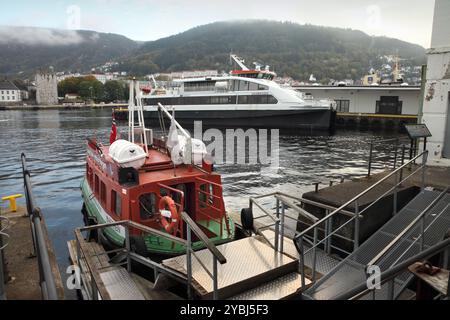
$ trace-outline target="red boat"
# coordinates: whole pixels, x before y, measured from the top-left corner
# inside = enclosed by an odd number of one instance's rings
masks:
[[[187,132],[181,127],[164,107],[160,106],[161,117],[166,116],[171,120],[170,134],[160,139],[153,137],[153,131],[145,128],[139,85],[134,80],[130,87],[130,95],[128,140],[116,140],[116,130],[114,121],[111,139],[112,144],[104,146],[94,138],[87,140],[86,174],[81,185],[84,202],[83,212],[86,224],[99,224],[125,220],[129,220],[180,238],[186,239],[186,226],[181,217],[181,212],[186,212],[200,227],[213,243],[218,244],[232,241],[235,234],[235,227],[225,210],[221,180],[221,176],[213,172],[213,167],[205,161],[206,149],[203,142],[191,138]],[[160,254],[167,255],[178,255],[186,252],[186,248],[164,237],[136,233],[131,235],[131,242],[137,252],[142,255]],[[120,226],[107,228],[98,236],[105,244],[115,247],[124,247],[125,229]],[[203,243],[199,241],[193,243],[193,249],[202,249]]]

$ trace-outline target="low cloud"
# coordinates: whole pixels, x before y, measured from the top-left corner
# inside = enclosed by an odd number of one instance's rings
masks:
[[[27,27],[18,27],[0,26],[0,44],[17,43],[31,45],[42,45],[55,46],[79,44],[86,40],[84,38],[79,32],[71,30],[60,30],[39,28]]]

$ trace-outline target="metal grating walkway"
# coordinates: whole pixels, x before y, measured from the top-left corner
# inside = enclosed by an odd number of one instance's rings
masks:
[[[218,279],[219,297],[222,299],[230,298],[238,294],[246,293],[251,296],[260,294],[257,292],[246,292],[259,287],[260,291],[265,291],[264,296],[268,299],[276,299],[280,298],[280,293],[288,295],[293,294],[292,290],[280,291],[275,288],[288,283],[292,284],[293,278],[280,279],[279,283],[273,280],[275,280],[296,272],[298,268],[298,260],[292,258],[287,255],[276,252],[268,245],[254,238],[246,238],[221,245],[216,248],[226,257],[227,261],[224,265],[218,264]],[[211,277],[202,267],[198,260],[192,257],[192,270],[193,284],[194,288],[203,299],[207,299],[211,298],[213,291],[213,283]],[[163,261],[163,265],[186,275],[186,255],[182,255],[174,258],[168,259]],[[212,255],[207,249],[196,251],[196,256],[200,259],[202,263],[208,270],[212,270]],[[296,277],[297,281],[295,291],[301,287],[301,281]],[[263,284],[268,284],[266,289]]]
[[[322,250],[318,249],[316,253],[316,270],[319,274],[324,275],[328,274],[332,270],[338,265],[341,260],[327,254]],[[284,242],[284,246],[283,250],[285,254],[296,259],[299,259],[299,254],[294,244],[292,239],[285,237]],[[275,232],[272,230],[265,230],[260,232],[270,241],[272,245],[274,244]],[[311,268],[312,268],[313,252],[311,251],[305,255],[305,266]],[[305,250],[308,250],[310,247],[305,243]]]
[[[412,201],[377,232],[359,247],[356,251],[343,261],[339,265],[303,293],[306,297],[319,300],[330,300],[339,295],[366,281],[365,266],[385,247],[392,241],[435,199],[439,196],[440,192],[426,190],[417,195]],[[426,216],[425,221],[425,227],[430,227],[425,234],[424,245],[425,249],[437,243],[442,240],[450,227],[450,194],[446,194]],[[403,254],[401,261],[420,253],[420,240],[408,250],[412,243],[420,234],[421,227],[420,223],[409,233],[382,258],[378,264],[382,272],[388,270],[397,259]],[[404,282],[411,276],[406,272],[397,278],[394,293],[396,295]],[[385,284],[382,289],[375,292],[375,299],[387,299],[387,292]],[[432,221],[440,212],[444,213],[431,225]],[[368,294],[363,298],[371,298],[373,294]]]

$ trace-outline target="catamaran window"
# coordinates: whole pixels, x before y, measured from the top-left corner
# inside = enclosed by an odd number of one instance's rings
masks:
[[[215,86],[216,82],[214,81],[201,81],[197,82],[185,82],[184,85],[184,91],[186,92],[199,91],[215,91]]]
[[[115,215],[119,217],[121,217],[122,213],[122,200],[119,193],[118,193],[114,190],[112,190],[111,193],[111,198],[112,210]]]
[[[238,98],[238,103],[241,104],[277,104],[278,100],[274,97],[270,95],[240,95]]]
[[[221,104],[236,104],[236,96],[220,96],[214,97],[208,96],[210,97],[191,97],[169,98],[151,98],[147,103],[150,105],[157,105],[158,102],[164,105],[198,105]]]
[[[153,218],[156,212],[157,208],[156,199],[156,195],[153,193],[149,193],[147,194],[141,195],[139,199],[140,211],[140,219],[143,220],[147,220]]]
[[[238,91],[248,91],[249,89],[249,82],[245,81],[241,81],[243,80],[239,81],[239,84]]]

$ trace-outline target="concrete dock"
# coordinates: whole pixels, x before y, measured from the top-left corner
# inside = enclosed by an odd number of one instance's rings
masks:
[[[366,207],[371,206],[363,215],[360,225],[360,240],[361,242],[368,238],[377,230],[393,217],[394,211],[394,199],[393,191],[383,196],[387,190],[392,189],[397,183],[394,175],[381,183],[368,193],[361,197],[358,201],[358,206],[359,212],[363,211]],[[336,208],[340,207],[363,191],[374,185],[390,174],[393,171],[389,170],[380,173],[374,174],[369,177],[360,178],[314,191],[303,194],[303,198],[316,203],[330,206]],[[413,199],[420,191],[422,180],[422,171],[420,170],[397,187],[397,212]],[[425,170],[425,187],[430,187],[436,190],[443,191],[450,183],[450,168],[446,167],[427,167]],[[305,204],[305,209],[320,218],[324,217],[326,211],[313,204]],[[418,165],[414,165],[403,170],[403,179],[408,177],[418,169]],[[349,225],[348,227],[343,229],[342,234],[350,238],[353,236],[353,225]],[[340,215],[337,219],[337,225],[344,224],[347,218],[343,215]],[[355,212],[355,202],[347,206],[346,211]],[[306,225],[299,223],[298,228],[299,230],[303,229]],[[377,204],[372,205],[376,200]],[[380,201],[377,200],[382,197]]]
[[[40,283],[39,270],[37,258],[34,254],[34,249],[30,223],[30,219],[26,214],[26,209],[20,206],[16,212],[10,213],[2,211],[2,215],[9,220],[9,227],[5,232],[10,236],[8,244],[4,250],[5,277],[6,281],[5,290],[7,300],[42,300],[42,293]],[[48,236],[47,230],[44,226],[46,244],[57,289],[59,299],[64,299],[64,288],[51,242]]]

